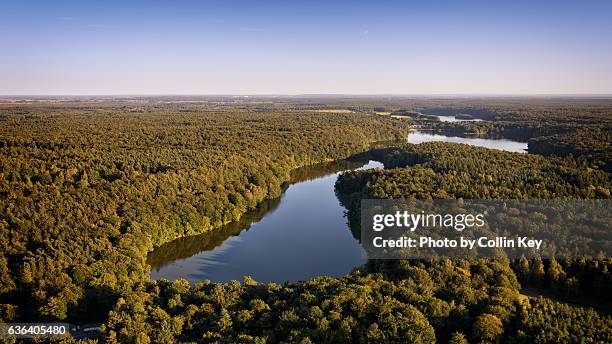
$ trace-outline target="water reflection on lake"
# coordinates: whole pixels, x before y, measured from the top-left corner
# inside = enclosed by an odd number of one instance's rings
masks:
[[[512,152],[527,153],[528,142],[521,142],[502,138],[498,139],[491,139],[472,137],[468,137],[448,136],[437,134],[421,132],[422,131],[413,131],[408,134],[407,142],[415,144],[418,144],[426,142],[435,142],[437,141],[442,142],[461,143],[493,149],[497,149]]]
[[[379,162],[360,162],[342,161],[297,169],[292,175],[294,184],[289,185],[281,198],[265,202],[255,211],[246,214],[241,220],[207,234],[179,239],[159,247],[149,254],[148,262],[152,267],[151,278],[156,279],[170,279],[185,278],[193,283],[207,278],[215,282],[223,282],[234,279],[241,280],[245,274],[260,282],[279,282],[303,280],[319,276],[343,276],[366,261],[365,256],[357,240],[353,237],[344,217],[344,209],[339,203],[334,192],[334,184],[340,171],[361,168],[372,168],[383,167]]]
[[[453,115],[446,116],[440,115],[431,115],[429,116],[434,116],[440,119],[440,121],[445,122],[478,122],[483,120],[481,119],[474,118],[472,119],[460,119],[455,117],[457,116]]]

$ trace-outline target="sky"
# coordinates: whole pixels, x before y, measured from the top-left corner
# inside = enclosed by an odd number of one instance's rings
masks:
[[[0,4],[0,95],[135,95],[158,94],[494,94],[612,94],[612,1],[522,1],[230,1],[114,1],[12,1],[2,0]]]

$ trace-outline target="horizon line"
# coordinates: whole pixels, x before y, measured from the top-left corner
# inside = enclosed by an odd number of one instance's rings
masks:
[[[433,96],[458,97],[549,97],[553,96],[560,97],[612,97],[612,93],[605,93],[600,93],[294,93],[296,94],[288,93],[133,93],[111,94],[96,93],[86,94],[0,94],[0,98],[7,98],[12,97],[16,98],[33,97],[135,97],[166,97],[170,96],[185,97],[300,97],[323,96],[348,96],[371,97],[429,97]]]

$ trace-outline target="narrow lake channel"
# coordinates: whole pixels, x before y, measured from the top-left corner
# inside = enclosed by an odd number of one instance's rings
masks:
[[[292,183],[287,186],[281,198],[264,202],[257,210],[248,213],[239,221],[227,225],[210,233],[178,239],[157,248],[148,255],[148,262],[152,267],[151,278],[156,279],[170,279],[184,278],[193,283],[205,279],[215,282],[225,282],[233,279],[242,280],[243,276],[250,276],[260,282],[282,282],[304,280],[319,276],[343,276],[367,260],[358,241],[353,237],[344,214],[345,210],[340,204],[335,194],[334,185],[338,175],[343,171],[359,169],[382,168],[382,164],[376,161],[362,162],[346,160],[301,168],[294,171]],[[417,132],[408,135],[408,142],[417,144],[422,142],[439,141],[462,143],[515,152],[525,152],[528,143],[501,139],[490,139],[453,137]]]

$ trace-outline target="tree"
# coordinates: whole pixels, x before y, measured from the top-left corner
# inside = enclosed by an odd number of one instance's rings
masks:
[[[468,342],[464,334],[460,332],[454,332],[451,337],[449,344],[468,344]]]
[[[477,317],[474,323],[472,330],[472,335],[474,339],[483,342],[497,342],[500,338],[504,331],[503,325],[501,319],[494,315],[490,314],[482,314]]]

